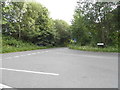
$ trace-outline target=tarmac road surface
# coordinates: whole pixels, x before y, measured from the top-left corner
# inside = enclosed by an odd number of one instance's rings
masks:
[[[10,87],[17,88],[118,88],[118,55],[117,53],[93,52],[83,51],[73,50],[66,48],[53,48],[51,49],[36,50],[30,51],[18,52],[12,53],[2,54],[2,66],[0,67],[0,71],[2,71],[2,81],[1,83]]]

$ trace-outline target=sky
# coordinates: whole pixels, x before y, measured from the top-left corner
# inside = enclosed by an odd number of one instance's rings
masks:
[[[54,19],[61,19],[66,21],[67,22],[69,23],[67,24],[71,24],[71,21],[73,18],[74,11],[77,4],[77,1],[79,0],[37,0],[35,1],[39,2],[48,9],[50,13],[50,17],[52,17]]]

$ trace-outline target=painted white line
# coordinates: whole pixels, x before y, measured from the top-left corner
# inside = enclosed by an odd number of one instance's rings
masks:
[[[32,54],[28,54],[26,55],[30,55]]]
[[[13,88],[11,87],[6,85],[0,84],[0,89],[5,88]]]
[[[14,58],[17,58],[21,56],[19,56],[14,56]]]
[[[19,55],[22,56],[27,56],[25,55]]]
[[[34,55],[37,53],[32,53]]]
[[[40,74],[47,75],[51,75],[58,76],[60,74],[53,73],[41,72],[34,71],[22,70],[13,69],[5,68],[0,68],[2,70],[14,71],[19,72],[24,72],[29,73]]]
[[[9,58],[4,58],[7,59],[12,59],[12,57],[7,57]]]

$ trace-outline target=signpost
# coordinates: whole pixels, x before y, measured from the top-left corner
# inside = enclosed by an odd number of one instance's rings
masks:
[[[97,46],[100,47],[104,48],[104,43],[97,43]]]

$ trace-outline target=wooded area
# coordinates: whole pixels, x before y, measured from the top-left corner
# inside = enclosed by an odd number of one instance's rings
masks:
[[[76,39],[79,44],[84,46],[85,45],[89,45],[96,46],[96,43],[100,42],[104,43],[106,47],[109,46],[117,46],[118,44],[118,35],[120,35],[120,28],[118,26],[119,22],[118,21],[119,13],[118,11],[119,7],[117,7],[118,3],[108,2],[96,2],[95,4],[91,3],[82,2],[78,2],[78,5],[75,11],[73,23],[72,21],[72,37]]]
[[[118,42],[119,44],[118,38],[120,35],[120,29],[118,20],[119,16],[119,5],[118,7],[119,1],[118,3],[108,2],[98,2],[94,3],[86,2],[82,2],[78,1],[77,4],[74,14],[74,19],[72,20],[72,24],[70,25],[66,22],[63,20],[54,20],[50,18],[48,9],[40,4],[35,2],[2,2],[2,34],[6,36],[11,36],[15,38],[41,46],[66,46],[69,44],[76,44],[82,46],[97,46],[97,43],[100,42],[104,43],[106,47],[112,46],[114,47],[118,47]]]
[[[57,45],[63,45],[67,40],[69,36],[68,30],[69,26],[65,21],[61,20],[53,20],[53,19],[49,17],[49,13],[47,8],[43,7],[41,4],[33,2],[10,2],[6,4],[4,1],[2,4],[2,11],[3,22],[2,26],[3,30],[2,29],[4,35],[6,35],[21,39],[25,41],[34,43],[34,44],[46,46],[47,45],[52,45],[50,46]],[[59,43],[62,42],[64,43]],[[65,34],[67,35],[64,35]]]

